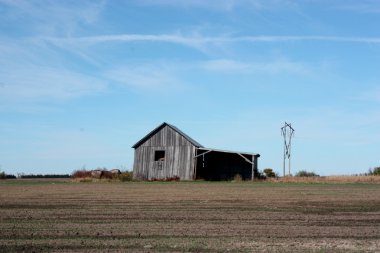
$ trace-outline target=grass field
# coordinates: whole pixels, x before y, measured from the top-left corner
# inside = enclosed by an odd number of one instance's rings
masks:
[[[326,252],[380,252],[380,184],[376,183],[288,183],[174,182],[168,183],[158,182],[144,183],[140,182],[128,183],[76,183],[60,180],[53,181],[43,180],[0,180],[0,252],[39,252],[43,251],[66,252],[122,251],[137,252]]]

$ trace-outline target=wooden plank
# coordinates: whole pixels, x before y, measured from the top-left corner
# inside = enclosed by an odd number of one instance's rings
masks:
[[[192,180],[194,172],[193,171],[195,164],[194,160],[195,148],[188,140],[168,126],[166,126],[148,139],[137,148],[135,149],[134,170],[136,176],[141,175],[144,179],[163,178],[168,178],[178,176],[183,180]],[[156,150],[165,150],[165,160],[161,165],[154,161],[154,155]]]

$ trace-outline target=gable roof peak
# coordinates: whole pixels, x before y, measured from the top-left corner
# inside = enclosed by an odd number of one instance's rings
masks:
[[[182,136],[188,141],[198,148],[203,148],[203,146],[199,143],[180,130],[180,129],[166,122],[164,122],[161,124],[149,133],[139,141],[131,147],[133,148],[137,148],[139,146],[159,131],[166,126],[170,127],[173,130]]]

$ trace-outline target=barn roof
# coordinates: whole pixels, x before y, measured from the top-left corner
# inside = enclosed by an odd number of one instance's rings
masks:
[[[200,147],[199,150],[202,150],[207,152],[207,151],[211,152],[228,153],[239,154],[246,155],[250,155],[258,157],[260,157],[260,154],[256,153],[249,152],[237,151],[225,150],[221,149],[209,148]]]
[[[203,146],[199,143],[193,139],[176,127],[172,125],[165,122],[163,122],[163,123],[149,133],[135,144],[131,147],[133,148],[137,148],[139,146],[154,135],[159,131],[166,126],[170,127],[172,129],[178,133],[191,143],[196,147],[199,148],[203,148]]]

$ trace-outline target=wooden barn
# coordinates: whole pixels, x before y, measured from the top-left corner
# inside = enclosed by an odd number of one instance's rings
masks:
[[[228,180],[233,179],[235,175],[240,175],[243,180],[253,180],[257,174],[257,162],[260,155],[255,153],[229,151],[225,150],[206,148],[196,141],[174,126],[164,122],[144,137],[133,146],[135,150],[133,171],[134,173],[134,178],[139,179],[146,180],[179,178],[181,180],[193,180],[197,179],[214,180]]]

